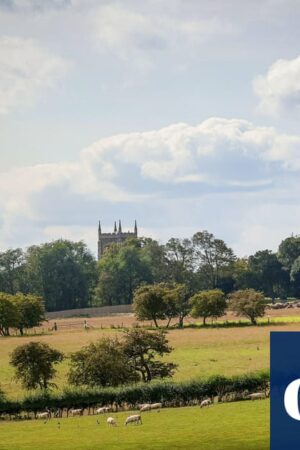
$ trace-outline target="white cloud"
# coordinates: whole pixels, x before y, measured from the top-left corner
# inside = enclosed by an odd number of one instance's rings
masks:
[[[31,105],[43,94],[45,90],[51,89],[65,73],[68,64],[61,58],[52,54],[36,42],[32,40],[13,37],[0,37],[0,114],[6,114],[12,110],[24,105]]]
[[[254,92],[258,97],[260,101],[259,108],[262,112],[274,115],[282,111],[299,109],[300,105],[300,55],[297,58],[290,60],[281,59],[272,64],[265,75],[263,75],[256,77],[253,83]]]
[[[90,13],[90,17],[94,38],[99,49],[114,54],[119,57],[135,63],[137,59],[147,64],[155,52],[176,50],[197,45],[206,41],[213,37],[231,33],[237,29],[231,23],[214,15],[205,17],[200,14],[192,15],[181,14],[177,7],[171,9],[163,2],[154,2],[135,3],[131,5],[118,3],[103,5]]]
[[[248,229],[261,229],[264,206],[263,202],[286,201],[287,193],[299,189],[300,153],[300,137],[281,134],[272,128],[255,126],[245,120],[233,119],[211,118],[195,126],[184,124],[175,124],[162,129],[139,133],[130,133],[102,139],[83,150],[78,161],[25,167],[0,174],[0,227],[2,239],[0,248],[20,242],[24,245],[24,226],[28,243],[48,239],[62,234],[77,238],[81,233],[90,243],[92,234],[91,226],[100,217],[114,217],[122,215],[133,218],[143,216],[143,225],[149,229],[157,229],[163,224],[181,230],[194,224],[196,228],[221,226],[225,229],[231,226],[237,248],[244,248],[243,233]],[[217,212],[223,217],[223,221],[212,219]],[[258,204],[262,205],[260,216],[255,213]],[[252,211],[251,222],[247,218],[250,210]],[[183,223],[188,216],[188,225]],[[236,213],[240,213],[232,223]]]

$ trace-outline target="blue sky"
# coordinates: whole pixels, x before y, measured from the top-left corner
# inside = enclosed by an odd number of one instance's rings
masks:
[[[121,1],[83,0],[1,0],[0,5],[0,154],[0,249],[28,245],[58,238],[83,239],[95,253],[97,222],[101,218],[104,230],[111,230],[114,220],[121,218],[125,229],[133,227],[134,219],[138,220],[141,233],[164,241],[172,236],[187,237],[202,229],[207,229],[230,244],[238,255],[246,255],[263,248],[276,249],[281,239],[300,229],[299,191],[300,151],[299,112],[300,100],[300,3],[295,0],[265,0],[246,2],[235,0],[125,0]]]

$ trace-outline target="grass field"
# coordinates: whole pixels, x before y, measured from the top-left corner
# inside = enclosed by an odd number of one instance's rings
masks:
[[[218,374],[231,375],[269,368],[269,335],[271,330],[284,330],[288,331],[300,330],[300,324],[294,323],[288,323],[284,325],[276,325],[260,327],[201,329],[186,328],[182,330],[171,330],[168,335],[169,341],[175,350],[168,356],[168,360],[176,362],[178,365],[178,369],[173,380],[182,380]],[[105,335],[120,334],[119,330],[95,328],[85,331],[81,328],[72,330],[59,331],[48,335],[1,338],[0,353],[0,384],[8,395],[15,398],[23,394],[21,387],[13,379],[13,371],[9,364],[9,355],[16,346],[32,340],[39,340],[48,343],[52,346],[61,350],[67,354],[78,349],[82,346]],[[61,388],[66,382],[66,374],[68,370],[68,360],[59,365],[58,377],[54,380]]]
[[[265,401],[231,403],[215,405],[209,408],[189,407],[184,408],[164,409],[160,412],[143,413],[143,425],[139,426],[133,425],[126,427],[122,424],[129,413],[109,414],[117,419],[118,427],[112,428],[108,427],[103,416],[91,416],[61,419],[59,429],[57,420],[53,419],[46,424],[42,421],[6,422],[5,425],[0,423],[1,431],[0,450],[64,450],[68,449],[77,450],[94,450],[98,449],[123,450],[193,449],[210,450],[269,450],[269,401]],[[100,425],[95,421],[100,419]]]

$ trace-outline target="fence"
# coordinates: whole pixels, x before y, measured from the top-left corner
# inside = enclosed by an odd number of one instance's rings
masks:
[[[78,317],[102,317],[114,315],[119,314],[125,314],[132,313],[132,305],[118,305],[114,306],[110,306],[98,307],[75,309],[61,311],[49,312],[46,313],[46,319],[50,320],[53,319],[67,318]]]

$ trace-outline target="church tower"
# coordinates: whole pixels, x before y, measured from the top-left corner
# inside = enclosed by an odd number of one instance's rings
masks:
[[[138,231],[137,222],[135,219],[134,226],[134,231],[132,232],[128,231],[123,233],[121,221],[120,219],[118,222],[118,229],[117,226],[117,221],[114,222],[114,229],[112,233],[102,233],[102,230],[100,220],[98,226],[98,260],[100,260],[104,252],[105,247],[113,243],[119,243],[123,242],[127,239],[132,238],[138,238]]]

